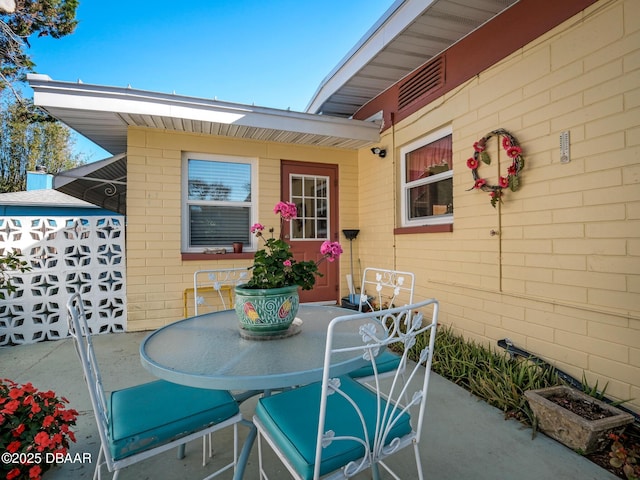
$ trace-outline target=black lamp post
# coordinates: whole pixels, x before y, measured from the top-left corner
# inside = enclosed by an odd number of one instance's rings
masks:
[[[353,288],[353,259],[352,242],[357,236],[359,232],[359,229],[345,229],[341,230],[350,243],[350,269],[352,285],[353,291],[350,291],[350,294],[355,294],[355,288]],[[350,302],[355,304],[354,298],[349,297]]]

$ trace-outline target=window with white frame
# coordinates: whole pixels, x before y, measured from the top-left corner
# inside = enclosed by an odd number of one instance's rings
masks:
[[[402,226],[408,227],[413,226],[436,225],[453,223],[453,174],[452,151],[452,131],[450,127],[446,127],[432,133],[406,146],[401,149],[402,180],[401,184],[402,196],[401,206],[402,214]]]
[[[239,157],[184,153],[182,165],[182,252],[201,252],[206,249],[231,248],[233,242],[242,242],[248,246],[253,245],[250,230],[255,214],[256,163],[255,159]]]

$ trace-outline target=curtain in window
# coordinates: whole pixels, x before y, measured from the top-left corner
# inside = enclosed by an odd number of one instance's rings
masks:
[[[452,136],[449,135],[411,152],[406,155],[406,183],[411,182],[452,169]]]

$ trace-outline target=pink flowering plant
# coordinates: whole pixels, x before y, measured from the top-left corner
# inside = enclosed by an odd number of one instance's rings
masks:
[[[63,459],[68,454],[69,440],[76,442],[74,434],[70,428],[76,424],[78,412],[67,407],[68,400],[63,397],[58,398],[53,391],[38,391],[30,382],[22,385],[7,379],[0,379],[0,452],[3,452],[3,460],[0,464],[0,478],[9,480],[16,479],[40,479],[45,471],[55,464],[52,460]]]
[[[320,262],[295,260],[288,244],[282,239],[285,223],[297,218],[297,210],[295,204],[288,202],[279,202],[274,209],[274,213],[280,216],[280,234],[278,238],[274,238],[274,228],[269,228],[270,238],[266,238],[264,234],[265,226],[259,223],[254,224],[251,228],[251,233],[264,242],[264,248],[259,249],[254,256],[254,263],[252,267],[252,277],[246,285],[247,288],[263,289],[268,288],[278,288],[295,285],[299,286],[304,290],[309,290],[313,288],[317,276],[322,276],[318,269],[321,262],[326,260],[333,263],[342,253],[342,246],[337,242],[324,241],[319,251],[322,255]]]

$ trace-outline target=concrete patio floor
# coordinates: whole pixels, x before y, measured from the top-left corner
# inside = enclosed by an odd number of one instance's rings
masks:
[[[532,431],[511,420],[505,421],[501,412],[472,396],[466,391],[437,375],[432,375],[423,440],[421,446],[425,478],[441,480],[455,479],[494,480],[512,479],[525,480],[605,480],[618,478],[541,433],[532,440]],[[99,446],[99,439],[80,365],[71,339],[29,345],[0,348],[0,376],[21,383],[32,382],[37,388],[54,390],[58,395],[68,397],[71,406],[80,412],[75,430],[77,442],[71,446],[70,453],[90,453],[93,462],[69,464],[54,468],[44,475],[47,480],[91,479]],[[138,348],[146,332],[97,335],[94,342],[106,390],[118,389],[155,379],[140,364]],[[179,460],[172,451],[124,469],[119,476],[121,480],[203,478],[216,467],[216,457],[202,468],[202,442],[198,440],[187,445],[185,458]],[[404,479],[416,478],[412,449],[407,449],[390,462]],[[229,457],[231,429],[215,435],[214,445],[223,461]],[[270,456],[267,469],[273,479],[290,478],[277,460]],[[254,444],[244,478],[258,478],[257,463],[257,446]],[[244,403],[241,408],[246,419],[251,419],[255,398]],[[240,425],[240,442],[244,441],[248,429]],[[230,471],[216,478],[227,479],[233,478]],[[371,477],[366,472],[355,478],[364,479]]]

